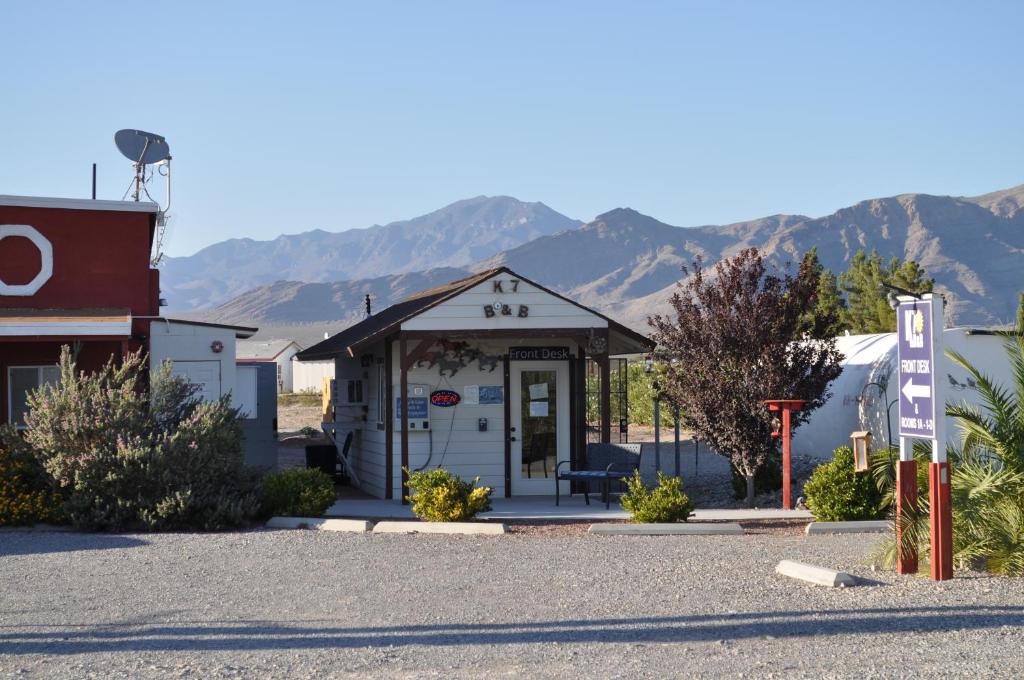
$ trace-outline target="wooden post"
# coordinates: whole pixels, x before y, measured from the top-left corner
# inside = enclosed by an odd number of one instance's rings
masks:
[[[401,431],[400,435],[401,451],[401,485],[400,489],[402,504],[408,504],[407,491],[409,460],[409,423],[408,384],[408,368],[406,363],[407,347],[407,340],[402,336],[399,341],[400,375],[400,384],[399,397],[401,401]]]
[[[896,528],[897,561],[896,570],[898,574],[914,574],[918,572],[919,566],[919,558],[916,544],[904,551],[902,546],[903,532],[901,525],[901,517],[907,512],[914,510],[917,504],[917,464],[911,455],[908,460],[904,451],[907,444],[903,437],[899,437],[901,453],[897,466],[897,485],[895,518]]]
[[[385,469],[386,486],[385,493],[385,499],[393,500],[394,494],[394,401],[393,376],[393,338],[389,337],[385,339],[385,412],[384,416],[385,422],[385,448],[386,452]]]
[[[611,437],[611,411],[610,388],[610,361],[609,354],[606,352],[601,358],[599,362],[601,377],[601,391],[600,395],[601,403],[601,443],[610,443]]]
[[[512,434],[511,411],[510,397],[511,393],[511,372],[509,355],[507,351],[503,358],[503,409],[505,442],[504,447],[504,497],[510,498],[512,490],[511,450]]]
[[[782,407],[782,440],[783,508],[787,510],[793,510],[793,505],[791,491],[791,435],[790,431],[791,415],[791,407],[787,404]]]

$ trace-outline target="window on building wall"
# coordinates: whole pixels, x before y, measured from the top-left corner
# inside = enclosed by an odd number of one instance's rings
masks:
[[[25,428],[25,416],[28,410],[27,400],[29,392],[45,384],[56,384],[60,377],[60,368],[54,365],[46,366],[16,366],[8,368],[8,421],[19,428]]]
[[[377,364],[378,377],[377,392],[377,419],[378,425],[385,426],[386,408],[386,372],[384,364]]]

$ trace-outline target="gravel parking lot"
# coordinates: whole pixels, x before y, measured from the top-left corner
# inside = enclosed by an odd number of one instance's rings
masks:
[[[616,537],[511,535],[491,538],[344,534],[309,531],[254,531],[228,534],[123,535],[26,532],[0,532],[0,677],[397,677],[401,678],[498,677],[601,677],[646,678],[712,676],[780,677],[921,677],[969,675],[1019,677],[1024,646],[1024,583],[970,574],[945,584],[872,572],[862,565],[877,536]],[[774,575],[774,565],[784,557],[850,570],[875,584],[839,590],[809,586]]]

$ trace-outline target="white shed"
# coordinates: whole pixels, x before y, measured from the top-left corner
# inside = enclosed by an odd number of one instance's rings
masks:
[[[294,391],[293,384],[293,364],[292,359],[302,348],[298,343],[290,339],[283,339],[263,340],[247,339],[238,342],[238,360],[249,362],[272,362],[276,364],[277,387],[277,393],[289,393]]]

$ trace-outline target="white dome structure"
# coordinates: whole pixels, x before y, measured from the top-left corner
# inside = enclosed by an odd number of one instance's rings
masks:
[[[844,354],[843,373],[829,386],[833,396],[819,409],[812,414],[809,421],[795,430],[793,436],[793,453],[828,460],[836,447],[850,444],[850,434],[855,431],[871,431],[873,449],[883,448],[889,444],[889,427],[891,423],[892,444],[898,447],[898,399],[896,333],[842,336],[837,339],[837,348]],[[944,349],[956,351],[998,384],[1008,386],[1013,377],[1010,364],[1002,345],[1003,339],[990,330],[967,328],[951,328],[943,331]],[[939,404],[964,402],[981,407],[973,379],[969,379],[965,371],[943,355],[935,359],[938,366],[936,387]],[[953,422],[947,418],[947,436],[955,441],[960,433]]]

